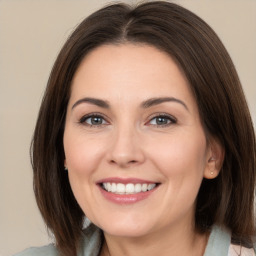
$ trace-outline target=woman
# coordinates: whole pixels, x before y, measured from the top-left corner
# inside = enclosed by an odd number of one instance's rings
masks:
[[[39,208],[48,227],[55,237],[56,245],[28,250],[18,255],[118,255],[254,255],[253,240],[255,233],[253,205],[255,182],[255,135],[245,98],[234,66],[227,52],[217,36],[207,24],[191,12],[175,4],[159,1],[141,4],[134,8],[121,4],[115,4],[97,11],[82,22],[69,38],[59,54],[52,71],[38,117],[32,148],[32,159],[34,174],[34,189]]]

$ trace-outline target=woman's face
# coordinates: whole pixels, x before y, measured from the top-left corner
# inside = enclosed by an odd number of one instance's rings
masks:
[[[207,146],[206,139],[200,120],[197,105],[189,87],[187,80],[173,60],[166,54],[153,47],[145,45],[125,44],[121,45],[107,45],[99,47],[86,56],[74,76],[70,100],[68,105],[64,135],[65,165],[68,169],[69,180],[76,199],[87,217],[95,224],[109,234],[120,236],[141,236],[168,228],[187,226],[192,224],[194,220],[194,209],[196,197],[202,180],[210,172],[209,161],[212,153],[211,148]]]

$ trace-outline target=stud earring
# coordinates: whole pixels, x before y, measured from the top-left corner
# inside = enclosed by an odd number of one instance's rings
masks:
[[[64,167],[64,170],[67,171],[68,171],[68,169],[65,165]]]
[[[211,171],[210,174],[213,175],[214,173],[214,171]]]

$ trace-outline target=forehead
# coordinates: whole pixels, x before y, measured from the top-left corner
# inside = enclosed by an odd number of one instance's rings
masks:
[[[139,44],[132,44],[128,43],[119,45],[104,45],[97,48],[92,51],[84,58],[76,72],[72,82],[72,90],[71,98],[78,98],[82,96],[99,97],[106,97],[115,96],[123,99],[132,97],[142,100],[155,96],[164,97],[162,96],[180,97],[193,104],[194,99],[190,90],[190,86],[183,73],[173,59],[166,53],[152,46]]]

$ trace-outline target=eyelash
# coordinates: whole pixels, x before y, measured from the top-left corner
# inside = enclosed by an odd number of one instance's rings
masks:
[[[107,119],[103,114],[99,113],[92,113],[88,114],[84,116],[79,120],[79,124],[83,124],[90,127],[96,128],[102,126],[104,126],[108,124],[108,121],[106,121]],[[89,119],[93,119],[91,118],[97,118],[102,119],[102,121],[106,123],[102,124],[103,123],[96,125],[87,123],[86,121]]]
[[[107,119],[103,114],[99,113],[91,113],[84,116],[79,120],[79,124],[83,124],[87,126],[95,128],[107,125],[108,123]],[[146,124],[146,125],[150,125],[155,126],[161,128],[169,126],[173,124],[176,124],[177,122],[176,118],[168,114],[164,113],[157,113],[159,114],[154,114],[154,116],[151,116],[149,120]],[[90,124],[86,122],[88,119],[92,119],[93,118],[98,118],[103,120],[101,121],[106,123],[97,124],[99,125]],[[159,118],[166,119],[168,123],[164,124],[150,124],[150,122],[157,118]]]
[[[159,113],[155,115],[150,117],[150,120],[146,123],[149,125],[153,125],[149,123],[151,122],[151,121],[157,118],[167,119],[168,123],[164,124],[152,124],[155,126],[160,128],[164,127],[168,127],[169,126],[177,123],[177,119],[174,117],[168,114],[164,113]]]

